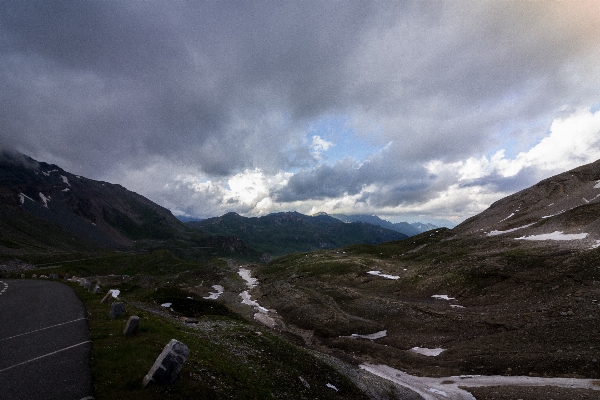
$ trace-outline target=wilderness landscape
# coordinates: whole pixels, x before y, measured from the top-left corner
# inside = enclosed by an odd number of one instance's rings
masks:
[[[84,276],[105,288],[119,289],[121,299],[170,327],[184,325],[204,347],[215,340],[230,352],[231,361],[252,371],[264,364],[281,371],[289,382],[289,392],[270,382],[274,397],[310,398],[315,395],[330,398],[421,398],[417,386],[392,384],[366,371],[365,367],[383,365],[414,376],[432,377],[487,376],[599,379],[600,342],[596,330],[600,304],[600,220],[600,161],[560,174],[492,204],[487,210],[452,229],[438,228],[400,240],[361,243],[361,236],[351,245],[290,254],[269,259],[236,236],[215,236],[195,229],[196,223],[181,223],[166,210],[122,187],[74,176],[56,166],[37,162],[29,157],[5,154],[2,163],[2,271],[4,278],[30,278],[32,273]],[[250,382],[264,378],[252,372],[234,396],[230,382],[240,371],[204,366],[196,371],[193,363],[184,369],[179,386],[225,397],[259,396]],[[305,365],[264,356],[238,359],[242,346],[249,353],[262,352],[263,342],[248,341],[248,334],[270,339],[270,346],[281,346],[330,373],[317,392]],[[503,384],[468,390],[478,398],[536,398],[542,389]],[[566,387],[543,388],[558,398],[595,398],[596,392],[590,388]],[[128,380],[117,390],[103,386],[101,366],[96,366],[98,395],[139,396]],[[328,216],[309,217],[291,213],[272,216],[278,222],[291,220],[307,231],[323,233],[323,227],[311,228],[311,218],[330,220]],[[341,223],[330,230],[334,238],[337,228],[343,237],[353,224]],[[239,230],[266,230],[248,220]],[[267,231],[270,236],[279,237],[273,225]],[[81,293],[84,298],[97,302],[91,294]],[[195,324],[180,322],[187,318],[197,319]],[[360,223],[361,232],[372,225]],[[197,379],[194,387],[183,381]]]
[[[71,344],[89,360],[84,387],[97,399],[207,398],[224,399],[599,399],[598,304],[600,173],[600,1],[351,0],[160,2],[26,0],[0,2],[0,308],[9,324],[0,323],[0,398],[7,387],[2,378],[45,396],[45,388],[22,371],[62,359],[68,367]],[[173,338],[189,346],[190,355],[173,385],[140,385],[159,353]],[[81,340],[62,346],[41,337],[69,319],[48,299],[69,292]],[[125,322],[138,315],[139,332],[123,335]],[[110,319],[109,308],[123,302],[126,314]],[[58,288],[41,301],[33,287]],[[52,364],[50,373],[68,371]]]

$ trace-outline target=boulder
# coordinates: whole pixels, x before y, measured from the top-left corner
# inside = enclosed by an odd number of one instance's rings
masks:
[[[174,339],[172,339],[164,348],[147,374],[143,379],[142,386],[146,387],[150,382],[154,382],[158,384],[169,384],[174,382],[178,375],[190,352],[188,347],[184,344]]]
[[[116,302],[111,304],[111,311],[110,309],[109,317],[114,319],[124,314],[125,312],[125,303],[120,302]]]
[[[25,278],[25,274],[21,274],[21,278]]]
[[[96,285],[93,290],[93,293],[96,294],[100,293],[102,292],[100,286],[98,285]]]
[[[139,325],[139,317],[137,316],[131,316],[127,322],[126,326],[124,330],[124,335],[132,335],[136,333],[138,329]]]
[[[91,282],[86,280],[85,281],[83,286],[85,291],[90,291],[91,286]]]
[[[32,274],[32,276],[30,276],[34,279],[38,277],[37,276],[36,274]]]
[[[104,303],[108,301],[112,296],[112,290],[109,290],[106,295],[105,295],[101,301],[101,303]]]
[[[63,281],[68,281],[70,278],[70,276],[67,272],[64,277]]]

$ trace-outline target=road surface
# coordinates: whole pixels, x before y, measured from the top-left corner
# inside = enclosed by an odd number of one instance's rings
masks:
[[[14,400],[23,399],[32,400],[51,399],[78,400],[92,397],[93,391],[90,363],[91,346],[85,308],[72,289],[66,285],[54,281],[22,279],[23,280],[0,280],[0,400]]]

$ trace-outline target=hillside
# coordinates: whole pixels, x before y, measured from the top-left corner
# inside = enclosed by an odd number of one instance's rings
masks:
[[[565,246],[586,249],[600,244],[600,160],[544,180],[533,186],[498,201],[493,204],[484,212],[465,221],[453,230],[461,237],[477,236],[482,237],[500,236],[507,238],[516,238],[531,242],[543,242],[546,237]]]
[[[280,328],[309,341],[312,347],[354,363],[384,364],[411,374],[431,376],[485,375],[600,378],[600,337],[594,333],[600,313],[600,173],[599,161],[553,177],[495,203],[487,210],[451,230],[443,228],[422,233],[407,240],[380,244],[348,246],[339,252],[328,250],[283,257],[256,269],[260,285],[253,293],[263,307],[275,309],[282,320]],[[439,349],[439,356],[425,356],[412,348]],[[554,398],[576,398],[574,394],[562,393]]]
[[[405,239],[406,235],[374,225],[366,223],[345,223],[337,219],[324,214],[313,216],[308,216],[295,212],[269,214],[262,217],[247,218],[235,213],[229,213],[222,216],[195,222],[187,222],[188,226],[196,228],[207,234],[216,235],[234,235],[240,238],[257,250],[277,256],[298,252],[309,251],[326,248],[335,248],[360,243],[375,244],[387,241]]]
[[[152,251],[165,248],[182,257],[189,258],[200,257],[231,256],[248,260],[258,260],[260,255],[238,238],[202,234],[189,228],[173,216],[170,211],[154,203],[146,198],[119,185],[94,180],[72,174],[55,165],[37,161],[21,154],[4,152],[0,155],[0,254],[8,257],[34,253],[73,252],[90,252],[121,250],[134,251]]]
[[[131,246],[136,239],[170,239],[183,229],[182,224],[166,209],[161,207],[142,196],[117,185],[106,182],[96,181],[72,174],[55,165],[39,162],[28,157],[5,153],[0,156],[0,190],[2,203],[11,206],[19,206],[28,213],[56,224],[90,241],[105,245],[122,246]]]

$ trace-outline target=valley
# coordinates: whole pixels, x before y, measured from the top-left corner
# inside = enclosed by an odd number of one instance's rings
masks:
[[[256,220],[230,214],[198,224],[183,224],[163,209],[120,188],[110,188],[110,195],[102,192],[104,185],[73,177],[60,170],[40,174],[4,165],[10,177],[4,178],[0,243],[0,276],[3,280],[30,279],[35,275],[82,276],[103,290],[118,289],[130,315],[140,314],[145,325],[137,337],[125,340],[118,335],[121,322],[108,319],[97,295],[70,283],[88,307],[94,375],[97,398],[180,398],[195,392],[214,398],[515,399],[595,399],[600,393],[600,338],[596,332],[600,313],[600,161],[548,179],[491,205],[489,209],[452,229],[437,228],[405,238],[393,239],[400,233],[362,223],[344,223],[326,215],[306,216],[296,213],[280,213]],[[134,383],[141,379],[161,342],[174,336],[188,340],[193,356],[173,388],[155,387],[143,390]],[[74,192],[79,179],[78,208],[70,208],[70,198],[57,196],[67,182]],[[128,359],[114,372],[112,366],[121,353],[127,354],[131,345],[140,356]],[[91,184],[96,200],[85,200]],[[92,233],[77,234],[86,225]],[[44,196],[32,197],[38,189]],[[276,250],[279,242],[286,250]]]

